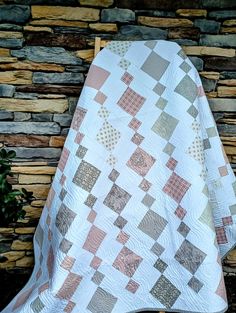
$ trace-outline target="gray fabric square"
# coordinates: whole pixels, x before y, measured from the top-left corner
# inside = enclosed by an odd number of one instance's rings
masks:
[[[194,274],[197,270],[204,260],[206,256],[206,253],[205,253],[190,242],[186,239],[185,239],[178,250],[177,251],[174,257],[177,261],[191,273]]]
[[[164,109],[168,102],[167,100],[161,97],[160,97],[156,104],[155,103],[156,107],[157,107],[162,110]]]
[[[84,203],[89,207],[92,208],[94,205],[97,199],[94,195],[91,194],[90,193]]]
[[[197,294],[203,286],[203,283],[199,281],[196,277],[193,276],[189,281],[188,284],[189,288],[190,286]]]
[[[161,76],[162,77],[170,63],[170,62],[159,55],[153,51],[152,51],[142,66],[141,69],[142,70],[156,80],[160,80]]]
[[[187,112],[194,118],[196,118],[199,112],[198,111],[194,105],[192,105],[188,108]]]
[[[180,66],[181,69],[186,73],[188,73],[190,71],[191,67],[185,60]]]
[[[63,201],[67,193],[66,189],[64,189],[63,186],[59,195],[60,200]]]
[[[44,232],[40,224],[38,222],[38,224],[35,231],[35,236],[34,234],[35,239],[40,247],[42,248],[43,240],[44,236]]]
[[[151,294],[167,308],[171,308],[181,293],[164,275],[161,275],[160,277],[150,291]]]
[[[85,147],[81,145],[80,145],[77,150],[76,152],[76,156],[77,156],[82,159],[82,157],[83,159],[88,149]]]
[[[97,180],[101,172],[100,170],[91,164],[83,160],[82,160],[73,178],[73,182],[80,187],[89,192],[91,191]]]
[[[156,199],[151,196],[152,195],[146,194],[142,200],[142,203],[149,208],[151,207],[155,200]]]
[[[114,225],[121,229],[126,225],[127,221],[127,220],[123,218],[123,217],[119,215],[116,220],[115,219]]]
[[[181,222],[177,230],[183,237],[186,237],[188,234],[190,230],[190,228],[183,222]]]
[[[146,46],[151,49],[154,49],[157,43],[157,41],[155,40],[148,40],[143,44]]]
[[[158,118],[151,128],[154,132],[163,138],[167,140],[169,140],[173,133],[178,123],[178,119],[163,111]]]
[[[107,195],[103,202],[104,204],[116,212],[120,214],[128,202],[131,197],[131,195],[126,191],[122,188],[114,183],[111,189]]]
[[[119,298],[117,298],[105,290],[100,287],[98,287],[92,298],[89,303],[87,307],[87,309],[93,313],[111,313],[118,299]]]
[[[173,152],[175,148],[176,147],[172,144],[168,142],[164,148],[163,151],[164,152],[167,154],[171,156],[171,155]]]
[[[164,261],[159,258],[156,262],[155,261],[154,267],[162,273],[165,271],[168,266]]]
[[[211,147],[211,146],[210,142],[208,138],[204,139],[203,138],[203,142],[204,150],[212,148]]]
[[[165,219],[155,212],[151,210],[148,210],[148,211],[145,215],[140,223],[139,222],[138,228],[149,236],[155,240],[157,240],[160,235],[166,226],[168,222]]]
[[[38,297],[32,302],[31,302],[30,306],[34,313],[38,313],[42,311],[45,306],[42,301],[41,301],[39,297]]]
[[[162,245],[157,242],[155,242],[151,249],[151,250],[155,255],[159,256],[163,253],[165,249]]]
[[[60,207],[56,216],[56,219],[55,224],[61,234],[64,236],[67,232],[76,215],[76,213],[70,209],[63,203],[62,203]]]
[[[153,91],[159,95],[163,95],[162,94],[166,88],[164,85],[158,82],[154,88],[153,87]]]
[[[104,274],[98,271],[95,271],[94,276],[93,274],[92,280],[95,284],[99,285],[102,281],[105,276]]]
[[[198,91],[196,83],[194,82],[190,76],[186,74],[184,77],[176,87],[174,91],[179,94],[185,98],[191,103],[193,103],[196,98],[198,94]]]
[[[217,128],[216,130],[215,126],[211,126],[213,127],[206,128],[207,133],[208,137],[213,137],[217,136]]]
[[[71,247],[72,247],[73,243],[68,240],[64,238],[63,238],[59,246],[59,248],[63,253],[67,254]]]

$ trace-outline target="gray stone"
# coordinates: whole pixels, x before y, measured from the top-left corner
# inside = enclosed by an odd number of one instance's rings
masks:
[[[31,243],[33,236],[32,234],[25,234],[23,235],[19,235],[17,239],[23,242],[29,242],[30,241]]]
[[[191,46],[198,45],[198,43],[199,42],[188,39],[171,39],[171,41],[178,43],[180,45],[189,45]]]
[[[38,72],[34,72],[33,75],[33,83],[43,84],[47,83],[54,84],[52,83],[61,84],[79,84],[84,82],[84,77],[82,73],[72,73],[68,72],[58,73],[50,73]]]
[[[204,63],[202,59],[198,57],[192,56],[189,57],[190,60],[196,68],[198,70],[203,70],[203,65]]]
[[[234,136],[236,132],[236,125],[224,124],[218,124],[217,126],[219,134],[222,136]]]
[[[130,22],[135,20],[135,14],[132,10],[126,9],[117,8],[113,8],[111,9],[103,9],[101,13],[101,21],[104,22]]]
[[[209,17],[217,19],[227,19],[236,18],[236,10],[218,10],[220,11],[215,11],[209,12]]]
[[[114,37],[119,40],[146,40],[165,39],[167,38],[167,30],[165,30],[157,28],[144,26],[132,25],[124,25],[120,27],[120,34],[115,35]]]
[[[14,98],[25,99],[38,99],[37,93],[29,93],[19,92],[15,92],[14,97]]]
[[[69,130],[69,128],[63,128],[61,131],[61,135],[65,136],[66,135],[68,134]]]
[[[0,247],[0,253],[2,253],[7,252],[11,250],[10,248],[12,243],[7,243],[1,242]]]
[[[30,17],[30,7],[25,5],[13,5],[10,4],[6,5],[1,5],[0,16],[0,22],[7,22],[20,23],[24,23],[28,21]]]
[[[24,39],[10,38],[0,38],[0,46],[6,48],[21,48],[23,45]]]
[[[236,110],[236,103],[235,99],[215,98],[217,99],[210,98],[208,99],[211,110],[216,112],[220,111],[231,112],[235,112]]]
[[[200,45],[214,46],[223,47],[221,46],[228,47],[236,47],[236,34],[218,35],[211,35],[203,34],[205,35],[200,35]]]
[[[1,25],[0,23],[0,28],[1,30],[16,31],[21,31],[23,30],[23,26],[22,26],[15,24],[6,23],[2,23]]]
[[[202,0],[202,3],[203,7],[221,8],[225,8],[236,7],[236,5],[235,0],[222,0],[224,1],[220,0]]]
[[[137,16],[142,15],[146,16],[163,17],[176,17],[175,12],[170,11],[154,10],[134,10],[134,11]]]
[[[202,33],[206,33],[215,34],[219,33],[220,27],[221,24],[219,22],[212,20],[200,19],[196,19],[194,22],[194,26],[199,28]]]
[[[69,97],[68,100],[69,109],[69,113],[73,115],[77,105],[79,99],[77,98],[79,97]]]
[[[13,134],[21,133],[28,134],[60,134],[60,127],[57,123],[51,122],[39,122],[41,123],[35,122],[0,122],[0,133]]]
[[[54,114],[46,113],[33,113],[32,116],[32,120],[34,121],[41,122],[52,121],[53,115]]]
[[[13,97],[13,95],[15,91],[15,86],[13,85],[4,84],[0,84],[0,97]]]
[[[14,150],[16,153],[16,158],[27,158],[25,159],[32,158],[55,158],[59,158],[61,154],[61,148],[35,148],[17,147],[13,147],[7,148],[6,146],[6,150]]]
[[[231,71],[233,72],[223,71],[221,72],[220,73],[220,78],[223,79],[236,79],[236,72],[234,71],[235,72]]]
[[[53,121],[58,123],[62,126],[70,126],[72,119],[72,115],[70,114],[54,114],[53,119]]]
[[[201,82],[202,80],[203,87],[206,92],[214,91],[216,86],[216,80],[208,79],[207,79],[203,77],[201,77]]]
[[[25,112],[15,112],[14,115],[14,121],[26,121],[31,119],[31,113]]]
[[[65,71],[72,72],[81,72],[79,73],[83,72],[87,72],[88,70],[89,69],[85,66],[66,66],[65,69]]]
[[[13,112],[5,111],[0,111],[0,120],[13,120],[14,116]]]
[[[60,47],[56,47],[34,46],[26,46],[19,50],[11,51],[11,55],[15,57],[17,57],[21,59],[26,59],[37,62],[57,63],[62,64],[75,64],[80,65],[82,62],[82,60],[75,56],[71,53],[67,52],[64,48]]]
[[[78,1],[74,0],[12,0],[10,1],[14,3],[27,4],[40,4],[44,5],[45,4],[50,5],[48,4],[57,5],[78,5]]]

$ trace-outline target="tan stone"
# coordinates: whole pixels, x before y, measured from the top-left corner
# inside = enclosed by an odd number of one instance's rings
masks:
[[[223,23],[224,26],[236,26],[236,19],[233,19],[229,20],[225,20]]]
[[[17,167],[12,166],[11,169],[12,172],[14,173],[31,174],[37,175],[42,174],[54,174],[56,170],[56,167],[50,166],[34,166],[30,167],[26,166],[15,166]]]
[[[59,20],[55,19],[54,20],[46,19],[41,19],[39,20],[33,20],[29,22],[29,24],[34,25],[41,25],[58,26],[75,27],[86,28],[88,27],[88,23],[87,22],[75,21],[69,21],[58,19]]]
[[[236,87],[219,86],[217,89],[218,96],[221,97],[229,97],[236,96]]]
[[[26,26],[24,26],[24,31],[37,32],[46,32],[53,33],[53,29],[48,27],[36,27],[28,25]]]
[[[21,259],[16,261],[16,266],[19,267],[32,267],[34,264],[34,257],[30,256],[26,256]]]
[[[91,62],[93,60],[94,56],[94,49],[87,49],[85,50],[80,50],[76,52],[76,56],[88,62]]]
[[[232,33],[232,34],[236,33],[236,27],[221,27],[220,29],[220,33]]]
[[[236,86],[236,79],[227,79],[223,80],[219,80],[218,83],[218,84],[223,85],[232,86]]]
[[[18,161],[14,162],[13,160],[12,165],[15,166],[41,166],[49,164],[45,161],[28,161],[22,162]]]
[[[18,234],[34,234],[35,232],[36,227],[19,227],[15,229],[15,233]]]
[[[112,5],[114,1],[112,0],[79,0],[80,5],[91,6],[108,7]]]
[[[14,268],[16,263],[17,262],[13,262],[5,261],[7,262],[0,263],[0,269],[7,269]]]
[[[89,26],[90,29],[94,31],[103,32],[117,32],[118,30],[117,25],[114,23],[90,23]]]
[[[0,234],[9,234],[14,233],[14,228],[8,227],[10,228],[0,227]]]
[[[4,63],[11,62],[10,60],[12,59],[15,63],[5,64],[0,64],[0,69],[5,70],[30,70],[35,71],[54,72],[62,72],[66,69],[63,66],[55,64],[43,63],[37,63],[29,61],[18,61],[17,63],[17,58],[6,58],[6,62],[1,62],[1,59],[5,59],[0,57],[0,63]]]
[[[37,199],[37,200],[32,201],[31,205],[34,207],[40,207],[44,206],[44,205],[46,201],[45,200],[41,200]]]
[[[138,19],[138,23],[142,25],[148,26],[159,27],[179,27],[177,26],[185,27],[189,27],[193,26],[193,22],[191,20],[185,19],[171,18],[153,17],[143,16],[139,16]]]
[[[10,49],[4,48],[0,48],[0,57],[5,57],[10,56]]]
[[[25,218],[26,217],[32,219],[39,219],[41,215],[42,211],[43,208],[41,207],[35,207],[29,206],[25,206],[24,209],[26,212]]]
[[[31,242],[24,242],[20,240],[17,240],[13,241],[13,242],[11,246],[11,250],[32,250],[33,248],[33,243]]]
[[[229,49],[216,47],[198,46],[183,46],[182,48],[187,55],[200,55],[217,56],[234,57],[235,55],[235,49]]]
[[[23,33],[19,32],[5,31],[0,31],[0,38],[12,38],[16,39],[19,38],[23,38]]]
[[[17,85],[24,84],[32,84],[32,72],[30,71],[23,70],[20,70],[16,71],[10,71],[0,72],[0,83],[9,84],[13,84]]]
[[[32,18],[35,19],[39,19],[43,18],[50,19],[76,20],[87,21],[98,21],[99,19],[99,13],[100,11],[98,9],[81,7],[77,7],[55,6],[47,6],[37,5],[33,5],[31,6]]]
[[[24,257],[25,253],[24,251],[10,251],[8,252],[2,253],[1,255],[7,258],[9,262],[10,261],[11,263],[11,261],[15,261],[23,257]]]
[[[37,198],[44,199],[47,197],[49,191],[50,185],[51,184],[40,184],[28,185],[25,184],[21,185],[13,185],[14,188],[19,189],[24,188],[29,191],[32,191],[34,196]]]
[[[33,112],[44,112],[57,113],[61,113],[65,112],[68,108],[68,100],[66,99],[55,99],[57,100],[49,99],[51,100],[43,99],[22,99],[4,98],[0,98],[0,109],[3,109],[8,111]]]
[[[0,65],[1,67],[1,63],[10,63],[17,62],[17,58],[13,57],[0,57]]]
[[[49,146],[56,147],[63,147],[65,142],[66,137],[64,136],[51,136],[49,143]]]
[[[207,15],[207,10],[201,9],[178,9],[176,12],[177,15],[187,17],[206,17]]]
[[[218,72],[210,71],[212,72],[202,71],[198,73],[203,77],[207,78],[208,79],[213,79],[218,80],[220,76],[220,73]]]
[[[208,99],[209,98],[216,98],[218,94],[217,93],[216,91],[211,91],[213,92],[207,92],[205,93]]]
[[[229,145],[236,146],[236,137],[234,136],[230,137],[232,136],[220,136],[221,141],[226,145]]]
[[[30,184],[41,183],[39,184],[50,183],[51,181],[51,176],[49,175],[34,175],[24,174],[20,174],[19,177],[18,182],[19,180],[19,184]]]
[[[63,99],[67,98],[66,95],[60,94],[38,94],[37,97],[42,99],[45,98],[49,99],[53,99],[58,98],[56,99],[63,98]]]
[[[236,147],[230,146],[226,146],[228,145],[224,146],[224,149],[227,155],[236,155]]]

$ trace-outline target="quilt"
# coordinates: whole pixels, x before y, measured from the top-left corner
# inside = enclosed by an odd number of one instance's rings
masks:
[[[198,313],[223,313],[228,309],[227,295],[221,261],[236,244],[236,179],[226,154],[197,69],[179,44],[165,40],[144,40],[140,41],[111,41],[97,55],[91,64],[80,96],[78,100],[51,187],[33,238],[35,262],[31,277],[22,289],[1,313],[131,313],[147,311]]]

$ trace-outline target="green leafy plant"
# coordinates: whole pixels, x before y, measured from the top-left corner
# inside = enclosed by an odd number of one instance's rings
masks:
[[[0,227],[7,227],[10,223],[14,223],[19,219],[23,219],[26,213],[26,212],[23,208],[24,205],[29,204],[35,199],[33,192],[29,192],[24,188],[20,188],[22,190],[14,189],[8,179],[14,175],[11,171],[11,167],[12,159],[16,157],[16,152],[13,150],[7,151],[3,147],[0,151]]]

